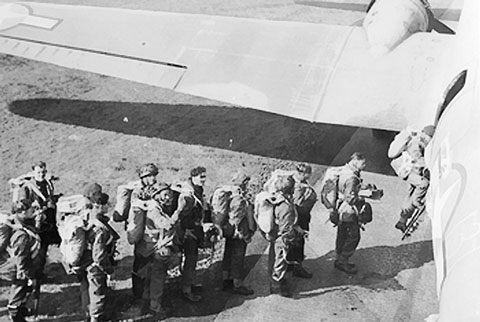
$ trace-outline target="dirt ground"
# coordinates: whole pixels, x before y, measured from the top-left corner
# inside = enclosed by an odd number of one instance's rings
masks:
[[[309,161],[314,167],[314,181],[321,177],[325,166],[339,161],[336,157],[357,129],[339,126],[315,124],[246,109],[234,108],[225,104],[140,84],[84,72],[71,70],[0,54],[0,149],[2,164],[0,174],[0,206],[7,210],[10,198],[7,180],[29,171],[33,161],[42,160],[47,162],[49,172],[61,178],[56,185],[57,191],[67,195],[80,193],[88,183],[99,182],[114,200],[117,185],[136,178],[136,168],[147,162],[153,162],[160,167],[159,179],[171,183],[186,179],[191,168],[200,165],[207,167],[207,195],[211,195],[214,187],[229,180],[232,173],[241,167],[252,175],[252,190],[256,191],[274,168],[291,169],[297,161]],[[140,1],[104,0],[102,6],[236,16],[265,19],[350,24],[357,22],[364,15],[359,11],[341,10],[332,6],[307,6],[284,0],[172,0],[164,1],[144,0]],[[46,272],[53,278],[53,282],[42,287],[40,321],[73,321],[81,319],[78,288],[75,279],[65,274],[59,262],[58,250],[52,247]],[[200,265],[202,278],[210,295],[201,307],[190,305],[176,298],[177,284],[172,277],[168,289],[174,311],[173,320],[183,318],[188,320],[209,321],[221,311],[228,297],[218,289],[220,247],[211,259],[208,251],[204,252]],[[126,319],[131,315],[130,300],[130,268],[132,260],[132,247],[128,245],[121,225],[115,225],[121,234],[119,264],[112,280],[114,305],[117,318]],[[4,285],[0,289],[0,320],[6,322],[7,314],[5,308],[9,289]],[[59,0],[55,1],[39,1],[71,4],[98,5],[94,0]],[[362,9],[368,1],[345,1],[344,9]],[[264,246],[257,236],[254,242],[260,248]],[[254,266],[254,257],[248,259],[247,266]],[[389,172],[384,166],[373,170]]]

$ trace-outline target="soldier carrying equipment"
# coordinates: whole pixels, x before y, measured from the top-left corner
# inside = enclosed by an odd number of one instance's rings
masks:
[[[405,233],[410,219],[414,213],[423,207],[425,198],[430,182],[430,174],[424,159],[425,150],[434,134],[435,130],[435,126],[426,126],[419,133],[408,127],[400,132],[391,143],[388,152],[388,157],[394,159],[391,163],[392,167],[400,178],[406,181],[410,185],[408,194],[405,199],[400,214],[400,218],[394,227]]]

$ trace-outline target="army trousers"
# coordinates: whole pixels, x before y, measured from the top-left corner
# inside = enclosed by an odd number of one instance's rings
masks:
[[[105,321],[105,311],[108,287],[107,286],[107,276],[104,271],[96,267],[90,267],[78,273],[77,277],[80,283],[81,299],[83,308],[90,317],[90,322]]]
[[[348,263],[349,259],[354,253],[360,241],[360,227],[359,222],[356,221],[352,222],[340,222],[338,226],[337,226],[336,245],[335,249],[338,263],[343,264]]]
[[[225,240],[225,247],[223,259],[222,264],[222,269],[224,272],[228,272],[230,277],[234,279],[242,279],[243,277],[244,262],[246,251],[247,243],[243,239],[227,237]]]
[[[269,274],[273,282],[282,282],[285,278],[288,266],[287,257],[288,250],[289,248],[281,237],[279,237],[274,240],[270,242],[269,251]]]

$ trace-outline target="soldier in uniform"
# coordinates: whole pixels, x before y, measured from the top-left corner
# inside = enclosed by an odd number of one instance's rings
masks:
[[[295,188],[293,196],[293,202],[295,206],[298,218],[297,221],[297,225],[303,230],[305,235],[309,231],[311,218],[311,211],[317,200],[317,196],[315,190],[308,184],[308,180],[311,176],[312,170],[311,166],[303,163],[297,165],[296,171],[293,176],[295,180]],[[305,246],[305,238],[298,239],[298,245],[295,245],[290,248],[287,256],[287,260],[295,263],[288,266],[293,270],[293,275],[297,277],[308,279],[312,277],[312,274],[305,269],[302,264],[305,258],[304,250]]]
[[[107,314],[105,309],[106,305],[108,288],[107,283],[108,275],[113,273],[113,254],[115,247],[115,243],[119,236],[108,224],[109,219],[106,215],[108,208],[108,202],[109,196],[102,192],[101,186],[94,184],[86,188],[84,195],[88,196],[89,205],[82,210],[80,215],[88,222],[88,230],[86,233],[86,238],[87,250],[83,252],[76,274],[80,284],[82,305],[90,322],[99,322],[108,320]]]
[[[253,222],[253,207],[246,195],[250,177],[240,170],[232,177],[229,189],[231,192],[230,203],[228,207],[229,212],[234,212],[243,218],[237,223],[232,224],[229,220],[229,218],[225,218],[224,223],[218,223],[223,231],[223,237],[225,237],[225,244],[224,255],[222,263],[223,277],[223,289],[242,295],[250,295],[255,294],[253,290],[243,285],[243,276],[245,253],[246,255],[247,242],[251,241],[254,231],[253,227],[249,222]]]
[[[39,215],[27,200],[20,200],[13,205],[12,209],[15,216],[12,234],[8,246],[11,256],[1,267],[3,278],[12,282],[9,300],[7,306],[10,317],[13,322],[25,322],[27,316],[34,314],[33,310],[27,307],[28,296],[35,291],[38,282],[37,278],[39,269],[41,243],[40,238],[36,231],[35,226],[36,217]]]
[[[340,195],[336,211],[338,212],[339,222],[337,227],[336,246],[336,259],[334,263],[335,268],[349,274],[356,274],[358,271],[355,265],[349,262],[349,258],[353,255],[360,241],[360,229],[361,225],[359,213],[365,211],[364,207],[365,203],[364,199],[359,195],[362,185],[361,171],[366,167],[366,158],[362,153],[355,152],[351,157],[349,162],[344,166],[339,175],[338,187]],[[367,210],[371,212],[371,207]]]
[[[138,171],[139,180],[128,183],[124,185],[120,185],[117,190],[117,200],[113,216],[115,222],[127,222],[127,238],[130,244],[135,244],[135,238],[130,238],[130,236],[138,236],[136,229],[141,229],[142,219],[146,211],[146,202],[151,199],[151,194],[157,181],[158,169],[156,165],[152,163],[147,163],[141,167]],[[141,299],[143,295],[143,279],[137,273],[143,266],[147,265],[148,260],[138,253],[136,247],[134,249],[134,259],[132,273],[132,291],[135,299]]]
[[[203,298],[198,293],[201,289],[200,285],[195,284],[196,274],[196,267],[199,251],[199,247],[202,245],[204,238],[202,223],[207,204],[204,195],[204,187],[206,180],[206,170],[202,165],[191,170],[189,179],[177,187],[179,191],[178,205],[176,210],[172,217],[174,221],[179,220],[179,231],[182,244],[182,249],[184,256],[184,260],[182,278],[182,294],[185,299],[191,302],[198,302]]]
[[[403,179],[410,185],[408,194],[402,206],[399,219],[394,227],[404,232],[406,228],[407,221],[413,214],[416,209],[420,209],[423,206],[425,197],[430,183],[430,174],[424,159],[425,150],[434,135],[435,126],[426,126],[419,133],[408,128],[401,131],[390,145],[388,155],[391,159],[401,157],[404,161],[402,166],[409,169],[404,175]]]
[[[38,280],[44,279],[43,271],[46,261],[48,246],[52,244],[60,245],[61,239],[57,231],[56,219],[56,197],[54,193],[54,188],[53,181],[58,178],[53,177],[47,178],[47,166],[45,162],[41,161],[32,164],[32,172],[17,179],[21,179],[25,180],[19,191],[18,200],[25,200],[35,208],[39,210],[41,214],[40,220],[37,227],[41,240],[41,247],[39,261],[40,266]]]
[[[180,263],[180,253],[178,237],[176,233],[175,224],[172,216],[175,209],[172,207],[174,203],[174,193],[167,184],[161,183],[156,183],[152,192],[152,199],[148,201],[146,215],[144,219],[143,231],[139,230],[134,231],[137,235],[131,237],[136,239],[136,252],[146,259],[148,263],[141,268],[137,273],[144,279],[144,289],[143,294],[144,306],[144,310],[153,315],[158,319],[162,319],[167,316],[167,312],[162,304],[162,297],[164,293],[164,286],[167,276],[167,270],[174,267]]]
[[[288,285],[286,276],[288,265],[286,257],[290,247],[298,236],[296,230],[297,214],[292,200],[292,196],[294,192],[295,185],[295,181],[292,176],[279,177],[275,185],[277,203],[274,208],[274,219],[275,225],[274,229],[271,233],[269,256],[269,270],[271,273],[271,285],[270,290],[272,294],[279,294],[285,297],[292,296],[290,287]]]

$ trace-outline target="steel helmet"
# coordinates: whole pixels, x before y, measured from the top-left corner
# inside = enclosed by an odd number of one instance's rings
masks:
[[[158,169],[156,165],[152,163],[147,163],[140,168],[138,172],[140,178],[141,178],[152,175],[155,176],[158,174]]]

